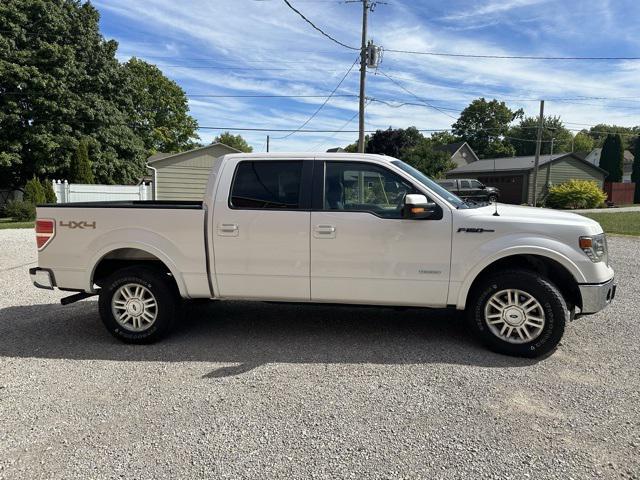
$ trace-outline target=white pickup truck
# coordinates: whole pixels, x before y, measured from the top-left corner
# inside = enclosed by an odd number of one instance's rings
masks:
[[[412,167],[392,157],[361,154],[230,154],[217,159],[211,171],[203,202],[109,202],[38,206],[37,216],[38,267],[29,270],[35,286],[79,292],[63,300],[63,304],[98,294],[100,315],[109,332],[125,342],[150,343],[168,333],[184,299],[244,300],[448,308],[467,311],[470,328],[491,348],[501,353],[533,357],[551,352],[562,337],[568,319],[600,311],[614,298],[616,286],[601,225],[594,221],[571,213],[500,204],[481,207],[470,206]]]

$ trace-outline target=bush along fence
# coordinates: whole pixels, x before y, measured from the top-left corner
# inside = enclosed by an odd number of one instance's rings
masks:
[[[142,184],[133,186],[125,185],[78,184],[71,184],[64,180],[53,180],[53,187],[58,203],[86,202],[95,201],[151,200],[153,192],[151,185]]]

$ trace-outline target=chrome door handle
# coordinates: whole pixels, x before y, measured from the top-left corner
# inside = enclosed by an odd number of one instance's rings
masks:
[[[314,230],[314,238],[335,238],[336,234],[336,227],[332,225],[317,225]]]
[[[238,236],[239,230],[239,228],[237,224],[219,224],[217,228],[218,234],[218,235],[223,236]]]

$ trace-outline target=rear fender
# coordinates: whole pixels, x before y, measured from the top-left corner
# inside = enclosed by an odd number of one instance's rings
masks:
[[[88,251],[96,251],[88,264],[90,267],[85,274],[86,291],[95,292],[93,280],[96,268],[102,259],[110,253],[116,250],[126,248],[138,249],[154,256],[168,268],[175,280],[181,296],[188,299],[188,294],[182,274],[173,259],[179,259],[182,255],[178,247],[164,237],[148,230],[127,228],[112,231],[94,240],[88,247]],[[132,238],[136,240],[127,240]]]

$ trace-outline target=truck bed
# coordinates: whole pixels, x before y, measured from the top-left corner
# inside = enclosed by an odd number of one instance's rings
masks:
[[[183,297],[211,297],[207,268],[206,231],[205,208],[202,201],[106,201],[38,205],[37,218],[53,220],[55,226],[53,238],[39,253],[38,266],[54,272],[57,286],[75,290],[92,291],[95,283],[93,276],[102,261],[124,260],[133,258],[160,261],[172,272]]]

